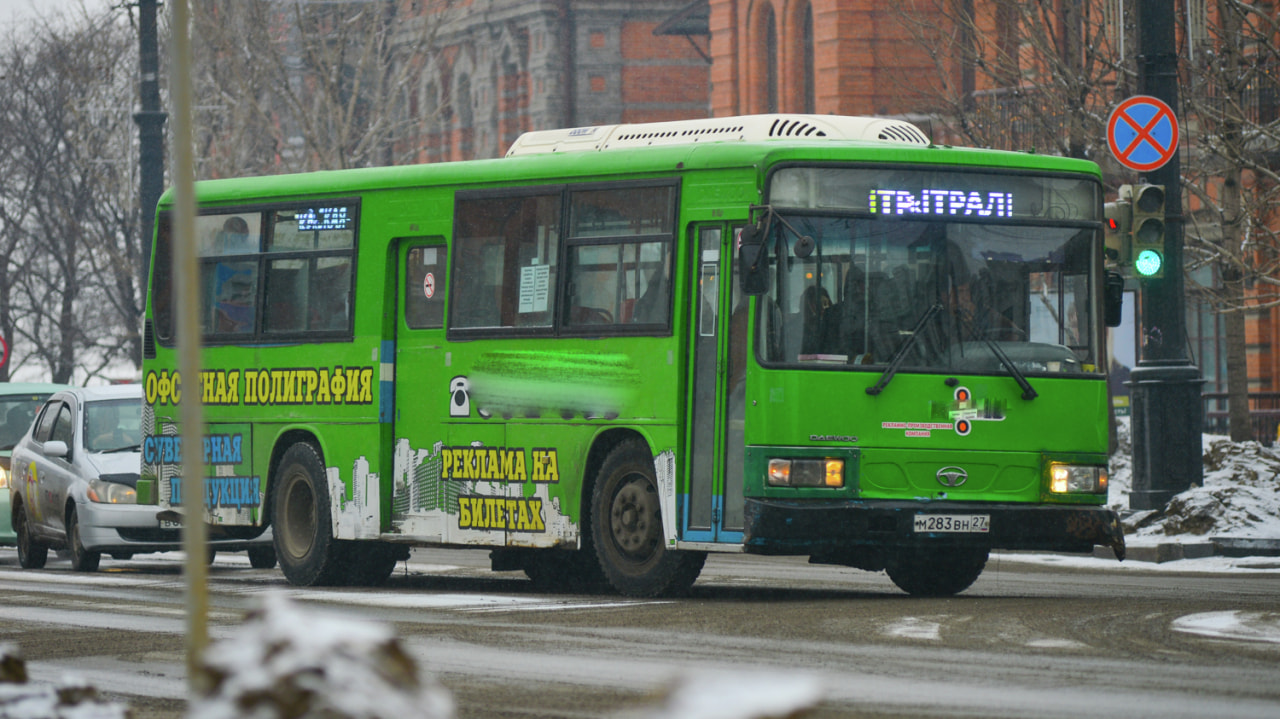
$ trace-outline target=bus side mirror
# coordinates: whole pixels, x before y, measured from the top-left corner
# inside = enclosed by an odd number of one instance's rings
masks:
[[[739,274],[742,292],[749,296],[763,295],[768,292],[767,253],[762,231],[757,225],[747,225],[741,230],[739,256]]]
[[[1107,272],[1105,279],[1104,310],[1104,316],[1106,327],[1118,327],[1122,321],[1122,314],[1124,287],[1124,277],[1114,272]]]

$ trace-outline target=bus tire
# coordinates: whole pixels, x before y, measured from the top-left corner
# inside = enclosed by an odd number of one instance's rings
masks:
[[[536,549],[531,551],[523,566],[523,571],[539,590],[549,591],[591,592],[604,590],[608,584],[593,550]]]
[[[985,548],[959,547],[937,548],[910,548],[899,551],[887,562],[886,573],[897,586],[912,596],[927,596],[931,597],[950,596],[960,593],[973,584],[982,572],[989,555],[989,550]]]
[[[350,542],[346,547],[349,564],[347,582],[354,586],[378,586],[386,582],[393,573],[398,562],[408,557],[408,548],[380,542]]]
[[[323,464],[316,448],[309,443],[299,442],[289,447],[281,459],[274,479],[271,518],[276,556],[285,577],[292,584],[299,586],[331,585],[341,582],[343,565],[339,542],[333,537],[330,500]]]
[[[273,545],[269,546],[251,546],[247,551],[248,558],[250,562],[251,567],[255,569],[270,569],[275,567],[277,563],[277,558],[276,551]]]
[[[617,445],[607,456],[600,469],[592,494],[590,527],[595,551],[601,568],[610,585],[624,596],[643,597],[678,594],[687,590],[697,578],[705,561],[705,553],[670,550],[665,547],[659,498],[652,456],[643,442],[632,440]]]

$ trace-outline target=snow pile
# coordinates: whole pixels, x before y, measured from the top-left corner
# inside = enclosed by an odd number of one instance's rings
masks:
[[[625,716],[641,719],[779,719],[802,716],[809,710],[814,709],[823,698],[824,691],[817,677],[801,674],[741,672],[697,672],[692,675],[685,675],[667,694],[658,706]]]
[[[1131,457],[1132,453],[1128,418],[1122,418],[1119,424],[1119,448],[1110,461],[1109,506],[1121,512],[1127,541],[1149,539],[1164,541],[1182,539],[1199,541],[1215,537],[1280,539],[1280,453],[1253,441],[1236,443],[1221,435],[1204,435],[1202,452],[1204,468],[1203,483],[1177,495],[1162,509],[1129,513],[1129,495],[1132,479]]]
[[[262,609],[250,613],[235,635],[212,646],[202,656],[202,665],[211,686],[191,703],[188,719],[281,719],[306,716],[330,719],[447,719],[455,716],[452,696],[432,678],[420,679],[415,662],[404,651],[388,626],[322,614],[293,603],[283,595],[267,595]]]
[[[131,715],[127,706],[102,700],[95,688],[78,678],[66,678],[59,686],[40,686],[28,684],[25,661],[14,644],[0,644],[0,719],[128,719]]]

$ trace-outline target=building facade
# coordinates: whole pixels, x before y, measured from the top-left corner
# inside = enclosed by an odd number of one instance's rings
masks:
[[[409,89],[411,111],[422,119],[419,160],[424,162],[500,157],[519,134],[527,130],[706,117],[709,68],[704,49],[683,36],[654,34],[660,24],[688,4],[685,0],[473,0],[445,13],[435,44],[438,50],[427,60],[420,87]]]

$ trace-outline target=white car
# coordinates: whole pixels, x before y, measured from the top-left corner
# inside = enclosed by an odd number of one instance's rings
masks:
[[[13,527],[17,537],[19,564],[24,568],[44,567],[49,549],[68,549],[74,570],[96,571],[103,553],[125,560],[137,553],[182,550],[181,530],[162,526],[156,505],[136,505],[136,490],[141,464],[141,385],[129,384],[87,388],[68,388],[49,397],[27,433],[13,449],[10,491]],[[248,550],[251,563],[255,568],[270,568],[277,562],[269,530],[254,538],[209,538],[210,560],[218,550]]]

